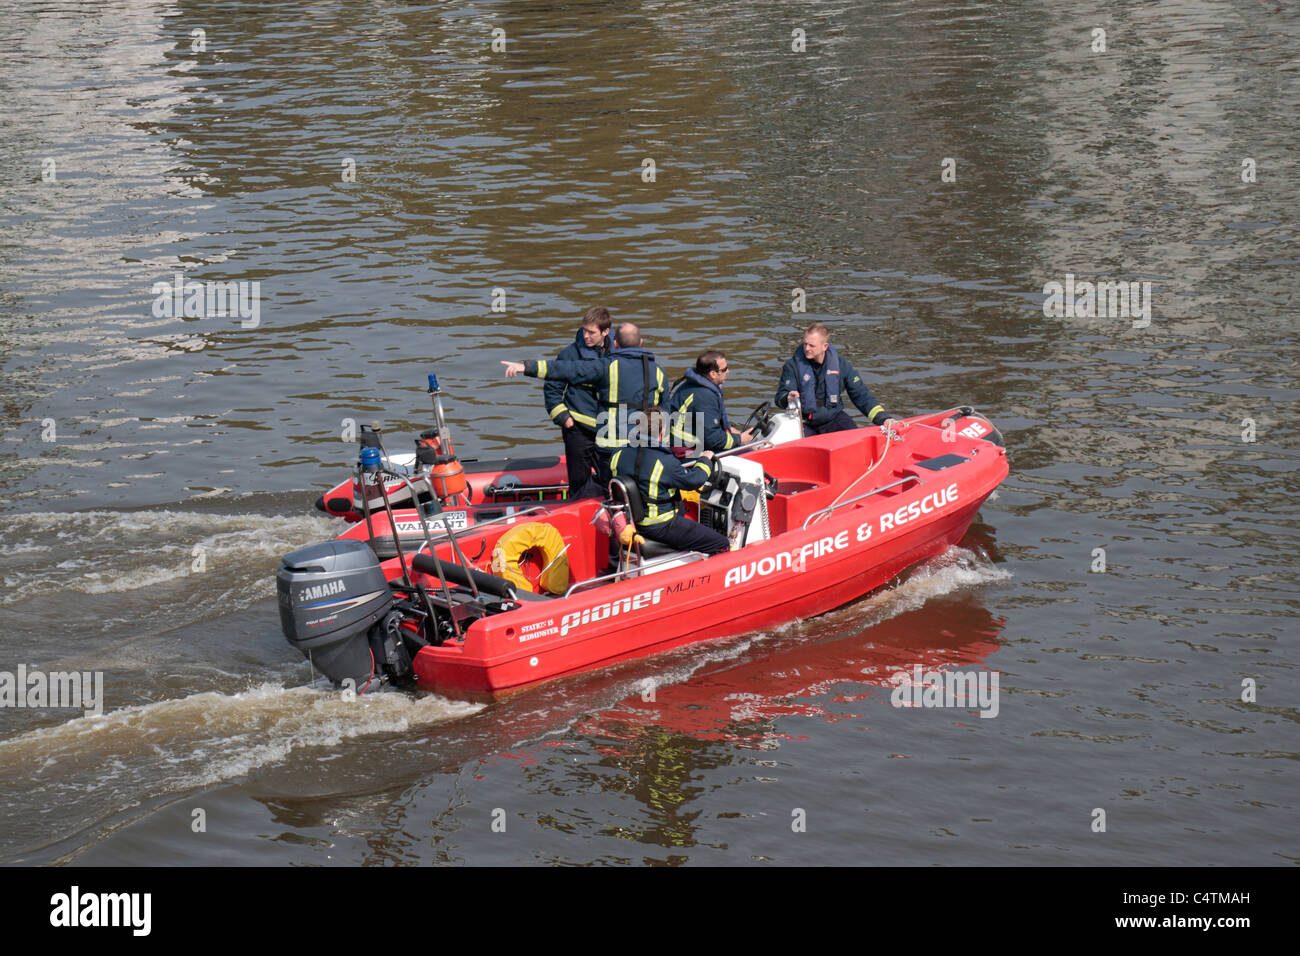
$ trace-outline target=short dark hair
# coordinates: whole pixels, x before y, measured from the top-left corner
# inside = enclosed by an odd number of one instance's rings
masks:
[[[695,370],[698,375],[705,376],[711,372],[718,371],[718,362],[726,358],[725,354],[719,350],[707,350],[698,356],[695,366]]]
[[[634,326],[624,324],[619,327],[616,337],[616,343],[621,348],[628,348],[639,347],[642,343],[642,339],[638,329]]]
[[[659,444],[660,436],[669,429],[669,414],[661,405],[652,405],[643,413],[639,413],[640,434],[647,443],[653,445]]]
[[[612,318],[608,308],[601,306],[594,306],[585,312],[581,325],[584,327],[594,325],[598,326],[601,332],[608,332],[612,322]]]

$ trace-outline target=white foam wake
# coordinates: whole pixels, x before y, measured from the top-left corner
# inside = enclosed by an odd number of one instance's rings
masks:
[[[187,579],[248,583],[261,580],[269,594],[266,572],[283,553],[338,533],[337,520],[318,515],[219,514],[187,511],[155,510],[135,512],[93,511],[74,513],[33,513],[10,515],[0,540],[0,575],[4,585],[0,592],[0,604],[11,605],[36,597],[72,591],[88,594],[105,594],[129,592]]]
[[[483,706],[432,696],[415,697],[399,692],[372,693],[348,700],[341,692],[265,684],[240,693],[207,692],[125,708],[101,716],[81,717],[0,742],[0,779],[11,781],[0,792],[20,782],[23,792],[44,791],[43,804],[59,792],[71,796],[93,789],[110,788],[122,799],[178,792],[231,779],[285,758],[289,753],[306,748],[336,746],[346,740],[372,734],[399,733],[472,714]]]

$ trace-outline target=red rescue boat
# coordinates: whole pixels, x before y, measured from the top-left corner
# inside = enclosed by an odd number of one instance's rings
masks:
[[[696,517],[732,538],[733,551],[712,557],[668,550],[651,542],[633,550],[612,574],[600,574],[610,552],[610,539],[593,523],[604,505],[591,499],[564,505],[528,520],[473,526],[413,555],[380,563],[366,544],[338,540],[287,555],[277,578],[285,636],[331,678],[363,685],[378,677],[414,680],[420,687],[455,696],[477,698],[698,641],[772,627],[839,607],[887,583],[902,571],[949,548],[962,538],[981,505],[1008,474],[1006,451],[994,426],[967,407],[907,420],[896,436],[871,427],[807,438],[723,459],[711,484],[701,491]]]

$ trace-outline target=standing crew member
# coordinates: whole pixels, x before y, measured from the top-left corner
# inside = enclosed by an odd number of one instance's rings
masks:
[[[653,353],[644,348],[638,327],[624,322],[615,335],[615,350],[600,358],[578,361],[561,361],[531,360],[523,363],[503,361],[507,379],[522,373],[530,377],[559,380],[572,385],[591,385],[595,387],[599,406],[595,443],[598,453],[598,482],[603,489],[611,476],[609,458],[628,443],[627,428],[628,415],[658,404],[664,388],[664,375],[655,362]]]
[[[593,478],[593,471],[599,471],[599,459],[595,443],[599,406],[595,388],[590,385],[572,385],[558,379],[547,379],[543,387],[543,394],[549,417],[561,427],[566,457],[570,498],[604,497],[604,490]],[[559,353],[556,360],[566,362],[596,359],[609,354],[612,344],[607,333],[611,325],[611,317],[607,308],[598,305],[587,311],[573,341]]]
[[[801,398],[805,434],[817,435],[857,428],[856,424],[844,410],[840,391],[845,391],[861,412],[874,424],[883,426],[891,421],[849,361],[840,355],[829,343],[829,331],[823,324],[812,324],[805,333],[802,344],[785,364],[774,403],[784,409],[797,397]]]
[[[671,437],[673,446],[716,452],[729,450],[752,439],[752,429],[743,433],[729,425],[723,391],[730,366],[725,354],[718,350],[709,350],[700,354],[693,369],[688,369],[672,393],[670,404],[672,420]]]
[[[616,476],[635,479],[645,505],[645,517],[636,522],[636,530],[645,537],[678,550],[698,551],[708,555],[730,551],[728,539],[720,533],[686,517],[682,512],[680,489],[697,490],[708,480],[713,471],[712,452],[704,450],[703,457],[681,461],[668,448],[669,414],[662,408],[654,405],[641,417],[641,435],[633,446],[621,448],[613,455],[612,466]]]

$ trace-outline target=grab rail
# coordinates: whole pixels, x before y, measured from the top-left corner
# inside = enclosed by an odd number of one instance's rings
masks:
[[[800,530],[805,530],[814,519],[821,515],[827,515],[839,508],[856,502],[909,481],[915,481],[924,485],[925,482],[914,474],[875,489],[869,492],[819,510],[810,514]]]
[[[658,565],[674,561],[680,561],[684,558],[688,561],[704,560],[709,555],[696,551],[668,555],[639,565],[635,570],[639,573]],[[618,571],[598,577],[576,583],[567,590],[564,597],[568,597],[577,591],[609,579],[630,576],[633,569]]]
[[[540,493],[565,490],[569,488],[568,482],[559,484],[519,485],[506,485],[498,486],[494,484],[489,484],[483,488],[483,494],[495,497],[508,494],[515,495]]]

